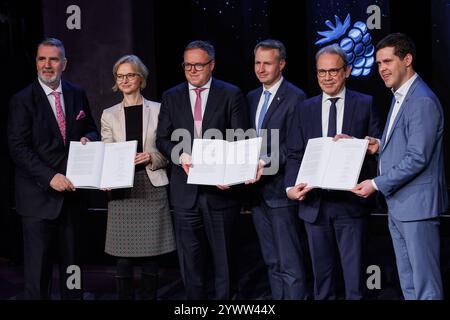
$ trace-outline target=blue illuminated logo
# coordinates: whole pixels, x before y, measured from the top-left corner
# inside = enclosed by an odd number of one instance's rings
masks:
[[[360,21],[355,22],[351,28],[350,14],[349,13],[343,23],[335,14],[335,26],[330,20],[326,20],[325,24],[329,27],[330,30],[320,31],[317,32],[322,38],[315,42],[316,45],[337,43],[345,52],[351,69],[351,75],[356,77],[369,75],[374,62],[374,47],[371,43],[372,38],[365,23]]]

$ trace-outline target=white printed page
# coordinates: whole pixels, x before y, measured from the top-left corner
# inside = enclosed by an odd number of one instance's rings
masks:
[[[331,160],[327,166],[325,178],[323,184],[323,188],[337,190],[349,190],[355,187],[357,183],[367,150],[368,140],[364,139],[340,139],[333,143]]]
[[[135,167],[134,161],[137,149],[137,140],[123,142],[111,143],[105,143],[104,161],[102,173],[102,177],[100,187],[103,188],[113,189],[118,188],[128,188],[133,187]]]
[[[66,176],[76,188],[99,188],[100,186],[102,168],[104,149],[104,142],[89,142],[83,146],[81,142],[70,141],[69,154],[67,166]]]
[[[192,167],[190,168],[187,182],[188,184],[211,185],[222,185],[224,181],[224,177],[226,162],[227,141],[214,139],[194,139],[192,153]]]
[[[246,181],[251,180],[256,178],[260,153],[262,137],[237,141],[228,143],[226,169],[224,181],[223,185],[233,185],[243,183]]]
[[[332,138],[326,137],[309,139],[307,145],[297,177],[296,184],[305,183],[312,188],[317,187],[321,187],[331,152],[331,144],[333,143]]]

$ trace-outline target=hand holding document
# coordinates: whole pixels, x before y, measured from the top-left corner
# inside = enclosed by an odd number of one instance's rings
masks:
[[[258,137],[252,139],[229,142],[224,140],[210,139],[195,139],[193,144],[192,157],[192,166],[189,171],[187,183],[192,184],[225,186],[243,183],[249,180],[255,179],[258,167],[262,138]]]
[[[135,165],[134,163],[137,147],[137,141],[131,141],[115,143],[91,142],[84,145],[80,142],[71,141],[69,149],[69,153],[66,176],[73,184],[76,188],[95,189],[105,189],[128,188],[133,186]]]
[[[337,190],[351,190],[356,186],[368,146],[369,141],[365,139],[341,139],[334,142],[332,138],[325,137],[321,138],[309,139],[298,174],[296,184],[305,183],[310,188],[319,188]]]

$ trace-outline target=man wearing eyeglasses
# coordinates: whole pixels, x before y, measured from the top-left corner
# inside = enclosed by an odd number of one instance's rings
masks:
[[[170,89],[163,94],[161,109],[159,116],[156,141],[158,149],[172,162],[170,182],[170,201],[174,211],[175,230],[180,267],[187,299],[208,299],[208,274],[214,274],[215,299],[231,299],[230,276],[230,250],[232,226],[237,215],[240,211],[240,195],[243,189],[239,186],[230,187],[224,186],[201,186],[187,183],[187,177],[191,163],[190,150],[175,151],[179,140],[172,140],[172,134],[178,129],[183,129],[189,132],[188,145],[192,146],[193,137],[200,138],[210,129],[217,129],[225,140],[227,129],[247,129],[246,102],[244,96],[237,87],[212,77],[212,72],[215,66],[215,51],[212,45],[204,41],[193,41],[185,48],[183,68],[187,81]],[[208,265],[208,248],[212,259],[213,271]]]
[[[346,299],[359,299],[363,298],[362,283],[362,255],[367,215],[370,211],[370,199],[360,199],[351,192],[311,189],[302,184],[295,185],[297,174],[309,139],[320,137],[353,137],[363,139],[367,136],[381,137],[381,125],[379,116],[370,96],[346,89],[345,82],[351,72],[346,55],[337,44],[321,48],[316,55],[317,78],[323,94],[307,99],[296,111],[287,142],[288,151],[285,178],[285,185],[290,199],[299,201],[299,217],[305,221],[314,274],[314,295],[317,300],[337,298],[335,277],[339,258],[342,268]],[[366,157],[360,176],[360,181],[375,175],[375,166],[370,166],[369,162],[374,160]]]

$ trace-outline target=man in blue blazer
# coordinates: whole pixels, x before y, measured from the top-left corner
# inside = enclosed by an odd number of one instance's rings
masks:
[[[385,196],[389,211],[389,227],[394,247],[401,286],[405,299],[443,299],[443,294],[440,267],[439,215],[447,210],[448,200],[444,169],[443,141],[444,121],[443,110],[437,97],[417,74],[414,70],[415,52],[415,45],[405,34],[390,34],[378,43],[376,56],[379,72],[386,86],[392,90],[394,97],[381,141],[369,137],[369,153],[379,153],[379,176],[372,180],[364,181],[353,190],[357,195],[365,197],[378,190]]]
[[[286,64],[286,50],[284,45],[278,40],[267,39],[257,44],[254,50],[255,58],[254,71],[262,86],[248,93],[247,98],[250,110],[250,127],[256,129],[258,135],[264,138],[261,160],[267,168],[260,180],[252,186],[252,216],[259,239],[263,257],[268,269],[268,275],[273,299],[304,299],[308,296],[305,284],[305,268],[303,263],[304,259],[298,232],[297,202],[287,199],[283,181],[286,158],[286,138],[291,125],[296,106],[307,97],[304,92],[283,78],[282,72]]]
[[[367,215],[370,211],[370,199],[362,199],[347,191],[335,191],[309,188],[303,184],[294,186],[303,156],[309,139],[320,137],[353,137],[362,139],[369,134],[381,136],[380,118],[371,97],[345,88],[345,80],[351,75],[346,55],[338,45],[323,47],[316,55],[317,75],[322,94],[304,101],[296,111],[287,140],[287,160],[285,176],[285,183],[289,199],[299,200],[299,215],[305,222],[313,268],[315,299],[337,299],[335,277],[339,259],[342,267],[346,299],[362,299],[362,257]],[[375,176],[375,166],[370,167],[370,162],[375,160],[366,157],[360,176],[360,181]]]
[[[188,299],[207,299],[210,286],[215,288],[215,299],[231,299],[231,271],[230,267],[232,227],[241,207],[241,197],[243,186],[205,186],[186,183],[191,162],[190,150],[194,137],[200,138],[213,130],[225,140],[227,128],[230,132],[237,129],[246,130],[248,125],[247,107],[244,95],[236,86],[213,78],[212,74],[215,64],[215,51],[212,45],[204,41],[193,41],[185,48],[183,65],[186,81],[166,91],[163,95],[158,122],[156,143],[159,150],[171,161],[170,192],[170,202],[174,211],[175,232],[180,268]],[[208,285],[208,260],[211,255],[214,278],[214,285]]]
[[[72,265],[78,265],[77,242],[80,213],[80,196],[69,179],[65,177],[70,141],[80,141],[84,144],[88,141],[97,139],[98,135],[85,93],[82,89],[61,79],[67,63],[64,47],[59,39],[49,38],[39,43],[36,59],[38,79],[11,98],[8,125],[8,140],[10,154],[16,166],[15,175],[16,209],[22,220],[24,243],[24,299],[49,299],[51,295],[51,284],[53,265],[52,260],[53,248],[58,250],[60,266],[60,291],[63,299],[80,299],[82,294],[80,288],[68,289],[66,282],[68,277],[67,268]]]

